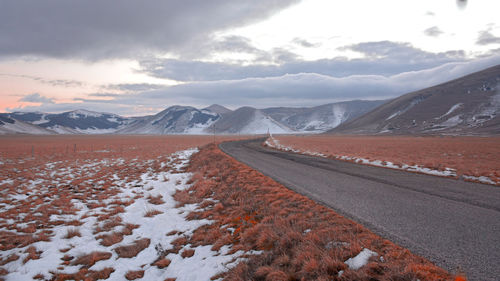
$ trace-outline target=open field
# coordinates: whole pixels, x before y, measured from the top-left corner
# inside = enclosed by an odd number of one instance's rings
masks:
[[[417,137],[395,136],[391,137],[375,136],[277,136],[273,137],[276,142],[269,145],[285,150],[289,150],[301,153],[312,154],[361,163],[425,173],[459,178],[486,183],[500,185],[500,137]]]
[[[110,278],[114,280],[131,279],[141,276],[150,280],[163,279],[183,274],[186,280],[197,280],[196,276],[189,275],[190,263],[181,253],[170,255],[168,260],[163,258],[163,251],[179,237],[175,234],[165,235],[175,230],[181,233],[188,233],[210,221],[204,220],[186,220],[187,213],[197,208],[197,204],[178,207],[172,196],[178,190],[187,188],[191,174],[179,171],[187,164],[189,156],[197,150],[187,150],[211,142],[213,137],[190,136],[186,137],[133,137],[111,136],[49,137],[16,137],[1,138],[0,181],[0,279],[13,280],[58,280]],[[209,259],[216,253],[205,249],[192,255],[199,260],[205,258],[205,262],[198,265],[203,273],[213,275],[224,269],[223,265],[237,256],[231,255]],[[164,269],[170,263],[169,270]],[[185,252],[192,249],[187,247]]]
[[[192,149],[212,142],[212,137],[183,136],[153,137],[94,136],[72,137],[0,137],[0,279],[11,280],[124,280],[208,280],[213,276],[230,280],[374,280],[369,278],[400,280],[451,280],[450,274],[391,242],[377,236],[358,224],[344,218],[304,197],[289,190],[265,176],[227,156],[212,144],[201,149]]]

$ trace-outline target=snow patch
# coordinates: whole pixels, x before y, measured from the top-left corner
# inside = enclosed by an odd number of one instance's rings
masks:
[[[18,260],[7,263],[3,266],[9,273],[5,276],[5,280],[30,280],[37,274],[43,275],[45,279],[50,279],[52,272],[76,273],[81,267],[77,265],[67,265],[60,269],[63,256],[77,257],[95,251],[111,253],[111,258],[97,262],[87,269],[92,270],[101,270],[107,267],[113,268],[114,272],[110,275],[109,280],[123,280],[126,273],[133,270],[144,270],[144,280],[163,280],[167,278],[177,278],[177,280],[206,280],[233,267],[247,255],[253,255],[262,253],[258,251],[244,252],[240,250],[230,255],[231,245],[222,246],[218,251],[212,251],[212,245],[193,247],[187,244],[177,253],[170,253],[165,257],[172,261],[167,268],[161,269],[152,265],[160,256],[159,250],[168,250],[174,246],[170,243],[181,236],[190,237],[197,228],[213,222],[207,219],[195,220],[185,219],[191,211],[200,210],[199,204],[188,204],[178,208],[173,196],[177,190],[183,190],[192,186],[186,182],[192,177],[191,173],[182,172],[183,167],[188,165],[190,157],[199,150],[189,149],[172,154],[166,163],[162,161],[161,165],[172,167],[169,171],[154,173],[149,169],[136,180],[130,181],[126,178],[121,179],[116,173],[113,177],[113,186],[119,190],[117,194],[101,202],[108,204],[119,199],[127,201],[135,197],[133,203],[125,207],[123,213],[118,214],[124,224],[130,223],[138,225],[131,234],[123,236],[123,241],[111,246],[104,246],[93,232],[102,222],[96,221],[101,208],[89,209],[87,202],[72,198],[73,205],[78,211],[74,214],[53,214],[50,219],[56,221],[78,221],[83,224],[77,227],[61,224],[53,227],[50,241],[40,241],[30,245],[42,252],[40,259],[30,260],[24,264],[23,259],[27,256],[25,252],[27,247],[12,249],[0,252],[0,260],[14,253],[20,256]],[[97,171],[111,159],[90,162],[73,168],[57,169],[56,178],[62,178],[70,175],[89,174]],[[114,249],[119,246],[132,244],[133,242],[145,238],[150,239],[150,245],[132,258],[120,258]],[[82,235],[67,239],[68,230],[77,228]],[[24,194],[12,194],[10,198],[19,201],[26,200],[28,196]],[[147,199],[160,196],[164,203],[153,205]],[[152,160],[138,161],[127,164],[145,167]],[[194,250],[194,256],[184,258],[180,255],[186,249]],[[34,187],[47,188],[44,180],[31,182]],[[155,209],[161,212],[153,217],[145,217],[146,211]],[[55,169],[57,162],[45,164],[48,171]],[[102,234],[118,231],[124,226],[117,226],[116,228]],[[12,183],[12,180],[3,180],[0,185]],[[118,158],[111,160],[121,164],[123,159]],[[166,235],[174,230],[179,233],[174,235]],[[105,182],[101,180],[93,184],[98,185]],[[63,254],[60,249],[70,249]],[[27,227],[19,222],[18,227]],[[7,230],[0,226],[0,231]]]
[[[357,270],[359,269],[368,263],[369,258],[373,256],[378,256],[378,254],[366,248],[359,253],[356,257],[350,258],[346,261],[345,262],[349,267],[349,268],[353,270]]]
[[[91,111],[80,109],[78,110],[76,110],[69,112],[69,117],[73,119],[78,119],[82,117],[100,117],[104,115],[101,113]]]
[[[445,117],[449,115],[458,109],[463,106],[463,103],[459,103],[454,105],[446,112],[446,113],[439,117],[437,118],[439,119]]]
[[[279,123],[270,117],[263,114],[257,110],[252,120],[239,131],[239,133],[244,134],[265,134],[269,131],[270,133],[281,134],[287,134],[294,133],[293,130]]]

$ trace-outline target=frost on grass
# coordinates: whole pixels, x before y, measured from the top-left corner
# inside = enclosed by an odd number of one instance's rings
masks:
[[[90,279],[131,280],[141,277],[145,280],[164,280],[171,277],[180,280],[204,280],[228,270],[244,251],[231,251],[230,245],[214,251],[211,245],[197,246],[182,244],[173,245],[173,241],[181,237],[190,237],[196,229],[213,222],[205,218],[196,219],[186,217],[190,213],[202,209],[199,204],[187,204],[179,206],[173,195],[192,186],[188,182],[193,174],[183,172],[191,156],[198,149],[188,149],[170,155],[159,152],[153,157],[139,157],[148,152],[143,150],[135,155],[116,157],[112,155],[91,154],[72,159],[45,160],[39,162],[34,159],[10,159],[0,174],[0,269],[0,279],[11,280],[32,280],[36,278],[44,280]]]

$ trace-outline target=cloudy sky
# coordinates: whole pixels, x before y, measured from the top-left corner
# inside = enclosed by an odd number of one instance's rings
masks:
[[[260,0],[246,1],[224,0],[123,0],[119,1],[105,0],[0,0],[0,112],[24,111],[60,112],[79,108],[116,113],[128,116],[155,113],[174,104],[201,107],[216,103],[232,108],[247,105],[258,107],[281,106],[309,106],[354,99],[386,99],[462,76],[500,63],[500,1],[496,0],[349,0]]]

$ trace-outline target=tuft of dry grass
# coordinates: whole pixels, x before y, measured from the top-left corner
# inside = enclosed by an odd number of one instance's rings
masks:
[[[71,264],[74,265],[82,265],[86,268],[88,268],[92,266],[97,262],[101,260],[105,260],[109,259],[112,255],[111,253],[107,252],[101,252],[95,251],[88,254],[79,257]]]
[[[129,280],[133,280],[138,279],[144,277],[144,270],[139,270],[137,271],[128,271],[125,276],[126,279]]]
[[[192,257],[194,255],[195,251],[194,249],[185,249],[181,254],[181,255],[183,258]]]
[[[164,213],[158,210],[152,209],[148,210],[147,210],[144,215],[144,217],[151,217],[155,216],[159,214],[160,214]]]
[[[15,254],[10,254],[7,258],[3,259],[0,260],[0,266],[6,265],[6,264],[11,262],[14,261],[18,260],[20,258],[17,254],[13,253]]]
[[[33,246],[31,246],[26,249],[25,253],[29,253],[28,254],[23,261],[23,264],[27,263],[30,260],[35,260],[40,259],[41,251],[37,251],[37,249]]]
[[[106,246],[111,246],[122,241],[123,239],[123,234],[119,232],[111,232],[113,233],[97,236],[96,239],[102,239],[100,243],[101,245]]]
[[[138,240],[134,241],[134,243],[130,245],[122,246],[117,247],[114,249],[120,258],[130,258],[134,257],[139,253],[150,245],[150,239],[146,238],[145,238]]]
[[[155,266],[161,269],[162,269],[169,266],[171,262],[172,261],[166,258],[161,258],[163,259],[160,259],[153,263],[153,266]]]
[[[156,205],[160,205],[165,203],[165,201],[161,198],[163,198],[162,195],[152,196],[151,195],[147,197],[149,203]]]
[[[113,272],[116,271],[112,268],[108,267],[98,271],[89,270],[86,268],[81,268],[78,272],[74,273],[70,273],[50,272],[53,274],[53,278],[50,280],[99,280],[108,279]]]
[[[71,228],[67,230],[67,233],[64,238],[69,239],[73,238],[74,237],[81,237],[81,233],[80,233],[79,229],[75,228]]]

